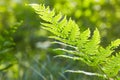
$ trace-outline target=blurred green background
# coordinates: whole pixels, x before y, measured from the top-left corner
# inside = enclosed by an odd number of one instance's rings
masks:
[[[28,6],[25,6],[25,4],[37,3],[38,4],[43,4],[46,6],[50,6],[51,10],[52,9],[54,8],[57,13],[60,12],[65,15],[67,15],[67,18],[71,18],[76,21],[76,22],[79,26],[81,30],[81,32],[88,28],[92,29],[93,31],[96,27],[99,29],[101,36],[101,41],[102,39],[101,45],[105,47],[107,45],[113,40],[120,38],[120,0],[0,0],[0,80],[104,80],[104,79],[94,76],[88,76],[81,74],[65,73],[64,71],[68,69],[78,70],[82,70],[94,72],[98,71],[95,68],[87,66],[87,65],[81,62],[69,60],[70,59],[57,58],[53,57],[57,54],[61,54],[63,52],[53,51],[53,48],[59,47],[63,47],[65,46],[58,45],[54,45],[49,42],[53,41],[47,37],[52,34],[41,28],[41,20],[38,16],[34,11],[33,9]]]

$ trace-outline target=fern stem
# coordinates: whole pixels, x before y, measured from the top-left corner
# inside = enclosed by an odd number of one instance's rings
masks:
[[[61,42],[55,41],[51,43],[54,44],[58,44],[70,47],[76,49],[74,50],[78,50],[78,48],[74,46],[63,43]]]
[[[76,71],[72,70],[66,70],[65,72],[78,73],[80,73],[91,76],[97,76],[105,78],[104,77],[106,76],[98,73],[95,73],[87,72],[79,70]]]

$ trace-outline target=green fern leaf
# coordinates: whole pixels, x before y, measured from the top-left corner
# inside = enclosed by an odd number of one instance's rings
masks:
[[[87,50],[89,54],[93,55],[98,53],[98,49],[100,41],[100,37],[99,32],[97,29],[94,31],[93,37],[92,35],[92,39],[90,39],[90,40],[86,45],[86,50]]]
[[[103,69],[102,67],[103,71],[108,75],[106,76],[113,77],[117,75],[119,70],[120,70],[120,53],[115,56],[112,56],[103,67]]]
[[[90,34],[90,30],[88,29],[86,30],[82,33],[80,33],[80,37],[79,38],[77,47],[79,48],[79,52],[80,51],[86,47],[84,46],[89,40]]]
[[[120,39],[118,39],[116,40],[111,42],[111,43],[107,48],[111,50],[114,50],[116,48],[120,45]]]
[[[67,20],[66,21],[66,17],[62,18],[64,17],[60,14],[54,15],[57,14],[53,11],[55,10],[52,10],[50,11],[49,7],[45,8],[45,6],[41,5],[33,4],[35,5],[31,5],[35,10],[38,15],[39,13],[40,18],[41,18],[46,21],[46,23],[42,23],[43,26],[45,26],[44,30],[45,29],[51,32],[57,36],[57,37],[61,37],[59,38],[55,38],[61,41],[60,39],[60,38],[63,39],[64,39],[62,42],[64,41],[66,43],[67,41],[67,43],[72,45],[76,45],[76,41],[77,41],[80,34],[79,28],[77,24],[73,21],[71,19]]]
[[[101,69],[103,73],[103,75],[107,75],[108,78],[113,77],[117,75],[120,69],[120,52],[118,55],[114,56],[111,54],[113,53],[115,48],[117,48],[120,44],[120,39],[118,39],[114,41],[112,41],[110,45],[109,45],[105,48],[104,49],[101,45],[100,47],[100,35],[98,29],[95,29],[92,36],[90,30],[88,29],[82,32],[80,32],[80,28],[78,26],[71,18],[68,20],[67,21],[66,16],[64,16],[60,13],[61,14],[56,14],[54,10],[50,10],[50,8],[43,5],[33,4],[35,5],[31,5],[35,10],[35,11],[39,16],[40,18],[44,20],[44,23],[41,24],[44,26],[43,28],[49,31],[55,35],[49,37],[57,40],[61,42],[67,46],[69,45],[70,47],[75,48],[75,51],[63,49],[58,49],[56,50],[61,50],[65,52],[71,54],[69,55],[59,55],[56,57],[62,57],[71,59],[76,60],[80,60],[89,65],[89,66],[93,66],[97,67]],[[99,66],[100,64],[100,68]]]

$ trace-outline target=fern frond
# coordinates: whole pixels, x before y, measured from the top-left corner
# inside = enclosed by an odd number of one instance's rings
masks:
[[[51,22],[52,21],[52,17],[55,15],[54,10],[52,11],[51,12],[48,6],[47,9],[44,5],[32,4],[29,5],[32,6],[35,10],[38,15],[39,13],[39,17],[48,22]],[[45,14],[45,15],[44,16],[44,14]]]
[[[112,56],[103,67],[103,69],[102,67],[103,71],[108,75],[106,76],[113,77],[117,75],[119,70],[120,70],[120,53],[115,56]]]
[[[81,49],[79,47],[80,51],[83,51],[81,52],[85,54],[81,54],[83,55],[80,57],[84,57],[84,62],[85,62],[89,65],[93,66],[97,66],[99,61],[98,62],[96,56],[100,55],[99,54],[99,50],[100,44],[99,46],[100,40],[100,38],[99,31],[96,29],[93,34],[91,38],[92,39],[89,39],[90,35],[90,31],[88,30],[83,32],[82,34],[86,35],[82,38],[84,39],[80,39],[79,43],[80,41],[83,42],[81,46],[80,45]]]
[[[80,51],[85,48],[84,46],[89,40],[90,34],[90,30],[88,29],[86,30],[82,33],[81,33],[79,38],[77,47],[79,48],[79,52]]]
[[[44,5],[40,5],[34,4],[35,5],[31,5],[35,10],[38,15],[39,13],[40,18],[41,18],[47,22],[42,23],[42,25],[46,27],[43,28],[51,32],[56,36],[60,38],[56,38],[56,39],[61,41],[62,38],[63,41],[61,42],[67,43],[72,45],[76,45],[77,43],[77,41],[79,37],[80,33],[78,25],[72,20],[71,19],[67,20],[66,17],[62,17],[64,16],[60,14],[56,14],[53,9],[52,11],[51,9],[51,12],[48,6],[46,9]]]
[[[120,44],[120,39],[118,39],[116,40],[111,42],[111,44],[105,49],[107,49],[111,50],[111,54],[113,52],[115,48],[117,48]]]
[[[97,29],[94,31],[92,38],[89,40],[90,41],[85,44],[85,48],[84,51],[90,55],[94,55],[98,53],[98,49],[100,41],[100,37],[99,32]]]
[[[112,41],[110,45],[109,45],[105,48],[104,49],[101,45],[100,47],[100,35],[98,29],[95,29],[92,36],[90,30],[88,29],[82,32],[80,32],[80,28],[78,26],[71,18],[68,20],[67,20],[65,15],[64,17],[61,13],[57,14],[56,14],[54,10],[50,10],[50,8],[43,5],[33,4],[35,5],[31,5],[35,10],[35,11],[39,16],[40,18],[44,20],[45,21],[41,24],[44,26],[43,28],[49,31],[55,35],[49,37],[55,39],[59,41],[61,41],[57,43],[62,43],[67,46],[71,47],[75,49],[75,51],[68,50],[64,49],[58,49],[56,50],[61,50],[70,54],[71,55],[59,55],[55,57],[62,57],[71,59],[76,60],[80,60],[89,65],[90,66],[94,66],[98,67],[99,65],[102,67],[100,67],[103,73],[103,75],[107,75],[107,77],[112,77],[116,76],[120,69],[120,52],[118,55],[114,56],[111,54],[113,53],[115,48],[117,48],[120,44],[120,39],[118,39],[114,41]]]
[[[117,40],[110,42],[112,43],[105,48],[102,48],[102,46],[99,50],[101,57],[102,58],[104,59],[107,58],[113,53],[115,48],[117,48],[120,44],[120,39],[117,39]],[[105,61],[106,60],[104,60],[104,61]]]

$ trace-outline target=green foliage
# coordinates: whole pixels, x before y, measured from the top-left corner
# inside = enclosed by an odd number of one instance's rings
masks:
[[[88,28],[93,29],[97,27],[99,30],[101,34],[102,44],[102,45],[107,46],[110,42],[111,41],[116,40],[114,39],[120,38],[119,35],[120,37],[120,30],[119,32],[120,28],[119,22],[120,20],[120,15],[119,17],[120,12],[119,7],[120,9],[120,1],[118,0],[88,0],[90,1],[86,0],[51,0],[53,1],[49,0],[48,0],[49,2],[48,4],[47,1],[46,1],[45,5],[49,5],[50,6],[56,10],[56,12],[61,12],[66,15],[73,18],[80,27],[81,25],[81,30],[84,30]]]
[[[51,36],[51,38],[55,38],[61,41],[65,41],[64,42],[72,45],[76,45],[77,44],[76,41],[77,41],[80,34],[79,29],[77,24],[74,23],[76,22],[73,22],[70,18],[67,22],[66,17],[64,17],[60,14],[58,14],[55,16],[54,10],[50,12],[49,9],[50,8],[45,8],[44,6],[42,7],[38,6],[34,6],[37,8],[35,8],[37,13],[41,15],[39,15],[43,20],[48,21],[46,23],[42,23],[42,25],[47,26],[49,27],[44,27],[44,29],[48,30],[57,36]],[[38,9],[39,8],[41,9]],[[41,11],[42,10],[44,11]],[[45,14],[47,15],[44,15]]]
[[[93,33],[88,29],[82,32],[81,32],[79,27],[74,21],[70,19],[68,20],[61,14],[56,14],[54,10],[50,10],[50,8],[43,5],[33,4],[31,4],[32,8],[34,8],[36,13],[37,13],[42,20],[45,20],[42,23],[42,24],[44,27],[43,28],[49,31],[55,35],[56,36],[51,36],[49,37],[55,39],[72,48],[74,48],[73,51],[72,51],[65,49],[59,49],[57,50],[62,50],[68,53],[69,53],[68,55],[65,54],[56,56],[58,57],[62,57],[69,58],[75,60],[80,60],[84,62],[90,66],[93,66],[99,68],[97,69],[101,71],[102,72],[98,74],[100,75],[104,75],[102,77],[107,78],[109,78],[107,79],[116,77],[118,73],[120,68],[120,63],[119,65],[120,59],[120,54],[115,52],[115,50],[120,44],[120,39],[118,39],[114,41],[111,42],[111,44],[104,48],[100,45],[101,40],[100,39],[100,35],[98,29],[95,29]],[[98,75],[97,72],[96,74]],[[112,54],[113,53],[115,54]]]
[[[15,60],[14,53],[11,52],[15,49],[14,48],[15,44],[13,38],[12,34],[13,36],[13,34],[16,30],[19,24],[18,22],[17,24],[15,17],[13,13],[15,12],[11,9],[14,7],[9,0],[8,2],[7,0],[8,5],[7,5],[3,3],[5,3],[7,2],[2,0],[0,1],[4,4],[1,4],[0,5],[0,66],[1,64],[0,69],[0,71],[5,70],[12,66],[14,64]]]
[[[114,41],[115,39],[120,37],[120,15],[119,17],[120,12],[119,7],[120,9],[120,0],[0,0],[0,79],[3,80],[105,80],[101,77],[105,77],[107,73],[109,77],[114,75],[116,79],[120,80],[120,71],[118,74],[119,66],[119,57],[117,63],[116,58],[120,56],[119,55],[120,45],[119,47],[115,47],[118,41]],[[54,8],[54,12],[56,12],[53,17],[56,17],[51,25],[49,21],[43,19],[38,17],[32,8],[23,4],[30,4],[35,3],[49,5],[50,9]],[[96,45],[93,38],[93,42],[92,40],[94,32],[93,33],[94,28],[97,32],[96,26],[100,32],[101,37],[102,41],[100,42],[96,40]],[[52,28],[56,30],[56,34],[55,32],[50,33],[40,27],[47,28],[50,24]],[[52,45],[47,37],[48,35],[54,39],[54,37],[58,40],[52,43],[58,43]],[[80,29],[75,29],[71,26],[75,20],[79,28]],[[77,31],[74,32],[74,34],[71,34],[73,29],[78,31],[78,35],[75,35]],[[69,58],[71,59],[58,58],[59,56]],[[83,73],[81,74],[70,74],[72,73]],[[47,18],[50,17],[49,14],[45,17]],[[53,51],[51,50],[54,48],[58,48]],[[67,18],[71,16],[72,20]],[[54,57],[52,57],[57,54],[61,54]],[[103,45],[104,46],[100,46],[99,43]],[[114,64],[113,67],[109,65]],[[62,14],[66,15],[65,18]],[[55,35],[53,37],[51,33]],[[71,36],[77,36],[75,38]],[[59,29],[56,28],[58,25]],[[107,45],[112,41],[111,44]],[[89,45],[90,47],[85,48]],[[58,15],[59,11],[61,13]],[[69,21],[69,26],[67,25]],[[59,35],[56,35],[58,33],[59,31]],[[72,61],[72,59],[76,61]],[[94,64],[90,63],[94,62]],[[90,52],[90,54],[87,53]],[[118,63],[118,65],[115,64]],[[63,34],[64,31],[64,36]]]

